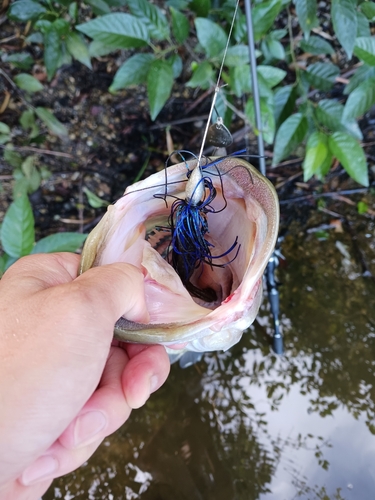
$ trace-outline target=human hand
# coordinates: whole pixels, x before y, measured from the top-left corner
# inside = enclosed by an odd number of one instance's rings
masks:
[[[148,315],[143,297],[143,276],[135,267],[124,264],[115,264],[91,269],[77,278],[79,256],[67,253],[27,256],[13,265],[0,280],[0,500],[35,500],[45,492],[53,479],[77,468],[89,458],[104,438],[120,427],[128,418],[132,409],[143,405],[151,393],[161,386],[169,372],[169,362],[164,347],[125,344],[112,341],[114,323],[122,315],[133,321],[147,322]]]

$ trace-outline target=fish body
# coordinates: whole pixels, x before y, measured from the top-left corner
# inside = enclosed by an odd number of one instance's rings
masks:
[[[174,235],[168,229],[173,201],[177,199],[185,199],[187,166],[191,172],[196,165],[196,160],[175,165],[127,188],[123,197],[109,207],[107,212],[88,237],[83,250],[80,269],[81,273],[92,267],[117,262],[127,262],[141,269],[144,275],[144,292],[150,319],[148,324],[136,323],[120,317],[115,326],[115,337],[121,340],[132,342],[170,345],[183,344],[186,350],[200,352],[214,350],[226,350],[240,340],[244,330],[254,321],[260,306],[262,295],[262,275],[276,243],[279,221],[279,208],[277,196],[272,184],[244,159],[233,156],[216,159],[203,169],[204,175],[209,178],[217,194],[211,204],[214,210],[206,213],[207,227],[204,238],[208,242],[215,266],[203,262],[195,268],[188,280],[195,289],[215,291],[209,301],[204,293],[199,296],[189,292],[178,273],[171,264],[171,242]],[[239,250],[235,258],[228,250],[238,240]],[[167,197],[161,196],[167,190]]]

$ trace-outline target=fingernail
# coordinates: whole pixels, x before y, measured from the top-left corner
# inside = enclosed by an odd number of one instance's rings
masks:
[[[46,479],[52,475],[53,473],[57,471],[59,464],[57,460],[52,456],[46,455],[38,458],[32,465],[25,469],[21,477],[22,483],[26,486],[33,484]]]
[[[155,391],[156,391],[159,386],[159,381],[157,376],[156,375],[152,375],[150,379],[150,391],[151,393]]]
[[[80,447],[89,444],[97,439],[97,435],[106,427],[107,423],[107,419],[103,412],[95,410],[96,411],[89,411],[79,416],[76,421],[74,431],[74,442],[76,447]]]

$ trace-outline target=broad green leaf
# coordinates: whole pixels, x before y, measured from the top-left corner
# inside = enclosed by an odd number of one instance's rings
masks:
[[[282,7],[282,3],[281,0],[270,0],[255,5],[252,9],[252,14],[254,30],[254,36],[256,41],[260,39],[271,27],[276,17],[279,13]]]
[[[118,12],[109,14],[92,20],[86,23],[76,26],[77,29],[93,39],[101,42],[105,45],[120,48],[135,48],[145,46],[149,41],[149,33],[146,25],[138,19],[130,14]]]
[[[360,4],[360,8],[361,10],[366,16],[369,20],[373,21],[375,17],[375,2],[371,1],[365,1]]]
[[[360,37],[356,39],[354,50],[354,54],[361,60],[364,61],[367,65],[371,66],[375,66],[375,37]]]
[[[271,144],[273,143],[275,132],[275,124],[274,111],[273,106],[270,106],[268,101],[261,97],[260,102],[262,129],[263,137],[266,143]],[[245,113],[257,136],[256,122],[255,117],[254,105],[254,101],[251,97],[247,102],[245,109]]]
[[[349,59],[351,59],[356,37],[357,31],[356,1],[352,0],[332,0],[331,5],[331,14],[334,30],[337,37],[347,54]]]
[[[231,47],[229,47],[225,58],[225,65],[229,67],[234,67],[239,65],[243,65],[249,62],[249,50],[247,45],[238,44]],[[257,51],[256,51],[259,55],[261,54]]]
[[[117,50],[115,47],[109,46],[97,40],[93,40],[89,45],[88,49],[89,57],[92,58],[96,58],[104,56],[109,54]]]
[[[125,61],[116,73],[112,84],[109,89],[111,93],[121,89],[126,88],[130,86],[142,84],[146,81],[150,66],[154,58],[153,54],[148,54],[136,54]]]
[[[38,116],[45,124],[48,128],[51,133],[58,136],[62,137],[67,136],[68,133],[66,127],[47,109],[43,107],[38,107],[34,110]]]
[[[329,149],[340,162],[349,175],[357,182],[367,187],[369,185],[367,164],[364,152],[358,141],[348,134],[341,132],[336,132],[331,136],[329,138]]]
[[[66,232],[64,233],[58,233],[47,236],[38,241],[32,249],[31,253],[34,254],[42,253],[65,252],[75,252],[81,247],[87,236],[87,234],[83,234],[71,232]]]
[[[104,0],[85,0],[85,3],[90,5],[95,15],[99,16],[103,15],[111,13],[110,12],[110,8],[106,1]]]
[[[272,161],[272,166],[276,165],[283,159],[289,156],[304,139],[308,128],[308,123],[306,117],[301,113],[297,113],[290,116],[287,120],[282,123],[276,135],[275,141],[273,163]]]
[[[21,197],[27,196],[27,195],[29,191],[29,184],[28,179],[24,176],[20,177],[15,178],[15,182],[14,182],[12,191],[13,199],[15,200]]]
[[[269,37],[264,38],[261,43],[262,52],[264,56],[265,62],[269,63],[275,60],[284,60],[286,55],[285,54],[285,50],[283,46],[280,42]]]
[[[370,25],[369,21],[365,15],[362,12],[356,11],[357,21],[357,30],[356,37],[369,37],[371,36]]]
[[[286,36],[287,36],[288,32],[286,29],[275,29],[270,32],[268,36],[273,39],[276,40],[280,40]]]
[[[344,107],[343,120],[348,120],[360,117],[367,111],[375,104],[375,78],[373,77],[364,81],[350,94]]]
[[[0,122],[0,133],[5,134],[10,134],[11,131],[9,126],[3,122]]]
[[[14,81],[19,88],[28,92],[36,92],[42,90],[43,90],[43,85],[35,78],[31,75],[24,73],[20,73],[14,77]]]
[[[132,14],[141,20],[148,28],[151,38],[158,40],[164,40],[170,37],[169,26],[167,19],[161,10],[161,9],[151,3],[147,0],[128,0],[127,3]]]
[[[168,64],[170,64],[172,68],[173,72],[173,76],[175,80],[176,79],[181,75],[183,67],[183,65],[181,57],[177,54],[173,54],[172,56],[167,59]]]
[[[243,64],[245,65],[240,65],[230,68],[230,87],[234,94],[239,98],[245,93],[251,92],[250,67],[249,64]],[[210,76],[213,77],[213,75]]]
[[[29,133],[29,137],[32,139],[38,136],[39,134],[39,128],[35,121],[35,115],[33,109],[26,109],[22,114],[19,121],[23,129],[26,130],[31,129]]]
[[[27,192],[30,194],[34,192],[39,188],[41,180],[41,176],[35,165],[35,157],[29,156],[25,158],[22,164],[21,169],[24,175],[27,180]]]
[[[66,45],[69,52],[73,57],[73,58],[77,60],[86,66],[90,69],[92,69],[88,48],[88,47],[83,37],[76,32],[70,32],[66,39]]]
[[[1,134],[0,132],[0,145],[5,144],[11,140],[11,136],[7,134]]]
[[[327,54],[334,54],[334,51],[331,45],[327,41],[320,37],[312,35],[310,36],[308,41],[301,40],[300,45],[301,49],[306,52],[316,55]]]
[[[356,88],[365,80],[370,78],[375,77],[375,67],[369,67],[368,65],[364,65],[359,67],[351,78],[348,85],[347,84],[344,90],[344,94],[347,95],[349,94]]]
[[[310,136],[307,142],[305,158],[303,163],[304,179],[306,183],[314,174],[321,180],[327,172],[327,159],[333,159],[328,147],[328,136],[321,132],[315,131]],[[330,162],[328,168],[330,167]]]
[[[354,137],[360,140],[362,139],[362,134],[356,121],[352,119],[343,119],[344,106],[340,103],[331,99],[324,99],[320,101],[315,109],[315,114],[318,121],[333,132],[337,131],[348,132]]]
[[[74,22],[76,22],[78,17],[78,3],[76,2],[72,2],[71,4],[70,2],[68,13],[69,11],[69,16],[71,17]]]
[[[185,86],[196,87],[201,87],[202,89],[206,89],[210,87],[214,82],[215,74],[212,65],[208,61],[204,61],[203,63],[197,64],[195,68],[192,76]]]
[[[53,28],[58,33],[60,37],[64,37],[68,35],[69,33],[70,28],[70,24],[67,20],[60,18],[55,20],[52,24],[51,28]]]
[[[16,53],[8,55],[6,55],[6,62],[10,63],[16,67],[21,69],[26,70],[30,69],[33,65],[34,64],[34,60],[29,53],[25,52],[19,52],[21,53]]]
[[[183,44],[189,35],[189,31],[190,27],[188,18],[184,14],[172,7],[170,9],[172,20],[172,29],[173,35],[176,40],[179,44]]]
[[[23,22],[31,21],[36,19],[40,16],[44,14],[46,11],[45,7],[38,2],[35,2],[31,0],[19,0],[11,4],[8,13],[8,17],[14,21]]]
[[[15,168],[20,168],[23,160],[22,156],[17,152],[15,151],[10,147],[6,147],[4,150],[4,160],[10,165]]]
[[[268,87],[272,88],[279,84],[285,77],[287,73],[283,70],[279,68],[272,66],[263,65],[259,65],[257,68],[258,75],[259,73],[267,83]]]
[[[189,3],[189,8],[197,14],[197,16],[202,17],[206,17],[208,14],[211,8],[211,0],[191,0]]]
[[[28,44],[33,44],[31,43],[38,44],[43,44],[43,36],[41,32],[34,32],[25,39]]]
[[[61,53],[61,39],[59,34],[56,29],[52,26],[44,35],[44,62],[46,67],[48,79],[50,81],[54,75],[59,65]]]
[[[222,53],[225,48],[227,40],[227,36],[224,30],[216,23],[208,19],[200,18],[195,18],[195,24],[197,33],[197,37],[200,44],[204,50],[208,58],[212,58],[218,56]]]
[[[274,110],[276,126],[277,128],[293,113],[297,96],[297,91],[296,86],[292,85],[288,85],[283,87],[276,89],[274,96]]]
[[[304,34],[306,40],[310,39],[309,38],[311,29],[317,25],[317,4],[316,0],[294,0],[298,20]]]
[[[43,34],[47,33],[51,28],[52,24],[49,20],[43,19],[39,19],[35,24],[35,28],[37,28]]]
[[[162,108],[169,97],[170,96],[173,84],[173,69],[166,61],[160,60],[156,60],[151,63],[147,78],[147,91],[149,102],[151,119],[154,120]]]
[[[88,202],[91,207],[96,208],[107,207],[109,204],[109,202],[100,198],[93,192],[86,187],[83,187],[83,191],[86,195],[88,199]]]
[[[331,63],[324,63],[318,62],[310,65],[307,69],[305,76],[306,78],[313,87],[326,91],[330,90],[335,82],[336,77],[338,76],[340,72],[339,68],[335,65]]]
[[[2,246],[5,252],[12,257],[18,258],[29,254],[34,244],[35,239],[34,222],[34,218],[31,206],[28,197],[25,195],[18,198],[11,204],[6,213],[1,228],[1,240]]]

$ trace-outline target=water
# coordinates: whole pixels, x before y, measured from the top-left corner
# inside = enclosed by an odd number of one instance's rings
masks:
[[[116,433],[108,438],[89,462],[75,472],[54,482],[44,500],[63,499],[220,500],[290,500],[294,499],[355,500],[373,500],[375,488],[375,283],[369,272],[375,273],[375,225],[366,217],[350,223],[350,232],[338,224],[319,232],[320,225],[330,223],[326,216],[315,213],[303,228],[293,225],[281,248],[287,262],[279,269],[282,317],[281,321],[285,338],[286,354],[279,358],[270,351],[267,337],[271,324],[267,303],[263,305],[258,320],[230,352],[207,354],[199,364],[186,370],[174,366],[166,385]],[[329,237],[320,242],[318,236]]]

